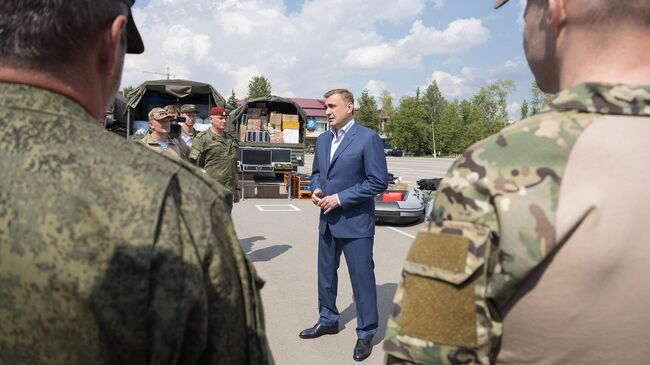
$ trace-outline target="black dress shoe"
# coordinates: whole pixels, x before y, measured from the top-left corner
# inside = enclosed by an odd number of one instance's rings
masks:
[[[336,334],[339,332],[338,325],[334,326],[325,326],[319,323],[316,324],[316,325],[310,328],[304,330],[300,332],[299,337],[305,339],[310,339],[319,337],[323,335],[330,334]]]
[[[372,343],[371,339],[368,340],[358,339],[355,346],[353,356],[354,361],[362,361],[367,358],[371,354],[372,348]]]

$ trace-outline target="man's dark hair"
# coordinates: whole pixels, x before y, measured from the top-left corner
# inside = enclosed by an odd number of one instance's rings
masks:
[[[329,91],[324,94],[324,97],[327,98],[332,95],[336,94],[340,94],[343,100],[347,103],[355,104],[354,103],[354,99],[353,95],[349,90],[345,89],[334,89]]]
[[[54,70],[65,64],[76,64],[96,43],[99,35],[117,15],[128,15],[128,6],[122,0],[0,0],[0,64],[20,68]]]

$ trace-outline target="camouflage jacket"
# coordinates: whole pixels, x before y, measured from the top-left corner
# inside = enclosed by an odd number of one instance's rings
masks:
[[[199,167],[205,169],[209,176],[232,191],[234,189],[237,159],[237,150],[239,143],[226,132],[221,135],[217,135],[208,130],[199,133],[194,137],[190,154],[190,160],[195,163]]]
[[[387,364],[496,364],[501,342],[504,310],[522,284],[556,247],[556,216],[561,185],[568,159],[577,140],[595,119],[603,114],[650,117],[650,87],[586,83],[560,92],[552,102],[549,110],[518,123],[471,147],[453,164],[438,190],[438,194],[429,223],[417,236],[409,252],[403,269],[402,282],[397,290],[384,344]]]
[[[186,154],[182,151],[181,144],[176,140],[168,137],[169,144],[167,148],[163,148],[157,141],[154,141],[151,134],[146,134],[139,142],[154,151],[158,153],[164,154],[172,159],[177,160],[187,159]]]
[[[90,115],[76,103],[59,94],[24,85],[0,83],[0,232],[0,364],[273,364],[265,334],[263,312],[259,292],[262,282],[240,248],[224,201],[229,192],[202,177],[192,165],[177,163],[138,144],[129,144],[98,126]]]

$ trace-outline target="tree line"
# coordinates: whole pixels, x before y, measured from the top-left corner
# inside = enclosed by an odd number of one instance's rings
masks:
[[[423,93],[418,87],[414,96],[401,97],[397,106],[393,105],[394,100],[389,91],[384,90],[380,96],[381,111],[389,117],[382,130],[381,120],[376,99],[364,89],[359,99],[359,107],[354,117],[359,123],[386,135],[388,144],[401,149],[410,154],[419,155],[455,156],[476,142],[497,133],[508,124],[507,95],[515,90],[514,82],[510,80],[501,80],[481,88],[473,97],[462,100],[446,100],[435,81],[428,85]],[[536,114],[549,104],[552,96],[543,93],[533,81],[531,87],[532,98],[530,102],[523,100],[521,110],[522,118]]]

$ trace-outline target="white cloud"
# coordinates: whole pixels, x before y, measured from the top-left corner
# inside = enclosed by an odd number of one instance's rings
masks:
[[[511,120],[516,120],[520,119],[521,109],[521,105],[520,103],[515,101],[508,104],[507,108],[508,114],[508,119]]]
[[[348,65],[364,68],[373,68],[382,66],[393,61],[396,55],[396,51],[393,46],[386,44],[382,44],[377,46],[360,47],[349,52],[346,58]]]
[[[385,83],[381,81],[375,80],[370,80],[365,84],[364,89],[367,89],[370,96],[372,96],[378,101],[379,98],[384,90],[387,90],[387,87]]]
[[[435,81],[444,96],[449,99],[460,99],[468,97],[475,93],[476,89],[473,81],[466,75],[462,75],[456,76],[446,72],[440,71],[434,71],[431,76],[427,81],[427,85],[434,81]]]
[[[234,84],[233,88],[238,96],[242,98],[245,97],[248,91],[248,83],[251,78],[255,76],[259,76],[261,73],[256,67],[252,66],[246,66],[235,69],[229,72],[229,74],[232,78],[234,80]],[[273,84],[271,81],[272,86],[273,88]]]
[[[389,81],[397,97],[413,89],[435,70],[437,77],[453,86],[449,91],[457,95],[465,95],[479,89],[485,77],[476,75],[468,68],[461,72],[462,66],[469,64],[465,52],[489,41],[490,32],[483,21],[476,18],[460,19],[431,26],[421,20],[427,10],[438,9],[445,6],[445,0],[309,0],[288,12],[286,0],[151,0],[146,4],[135,8],[133,14],[147,49],[143,55],[129,55],[126,59],[122,86],[136,86],[148,79],[165,77],[148,74],[143,71],[165,72],[167,65],[176,77],[210,83],[227,98],[233,88],[238,97],[244,97],[247,92],[249,78],[262,74],[272,83],[273,94],[320,98],[327,89],[346,87],[358,95],[365,85],[375,97],[386,86],[381,80]],[[392,75],[381,74],[386,69],[394,70]],[[517,71],[520,65],[513,63]]]
[[[284,0],[224,0],[217,2],[210,0],[150,0],[144,7],[134,9],[134,17],[145,42],[146,52],[141,56],[127,56],[122,86],[137,85],[152,77],[142,71],[164,71],[169,64],[172,73],[194,80],[208,82],[221,92],[234,88],[238,96],[243,96],[247,91],[248,76],[263,75],[271,81],[274,93],[293,94],[308,97],[318,97],[329,87],[349,87],[348,82],[351,71],[340,72],[344,67],[348,50],[380,44],[381,38],[376,31],[382,24],[407,20],[421,14],[428,0],[378,0],[371,2],[360,0],[316,0],[305,2],[298,11],[288,12]],[[373,62],[367,59],[359,62]]]
[[[421,20],[417,20],[413,23],[408,35],[394,42],[386,43],[386,42],[373,46],[365,46],[350,50],[346,59],[347,65],[363,68],[387,68],[418,67],[423,57],[430,55],[439,54],[445,55],[462,53],[478,45],[485,43],[489,37],[489,31],[483,25],[481,20],[475,18],[455,20],[445,30],[439,30],[434,27],[426,27]]]
[[[523,74],[529,75],[524,60],[521,56],[506,61],[501,65],[494,67],[481,68],[469,67],[463,67],[456,75],[442,70],[435,70],[427,80],[427,84],[420,87],[425,89],[432,81],[436,81],[441,91],[446,98],[451,99],[462,99],[470,97],[477,93],[481,88],[499,80],[509,79],[514,80],[520,79]]]
[[[165,39],[162,54],[165,56],[170,56],[181,55],[185,53],[191,53],[195,59],[201,60],[208,55],[211,47],[211,38],[209,35],[200,33],[195,33],[183,25],[178,24],[170,27],[169,30],[170,35]]]

